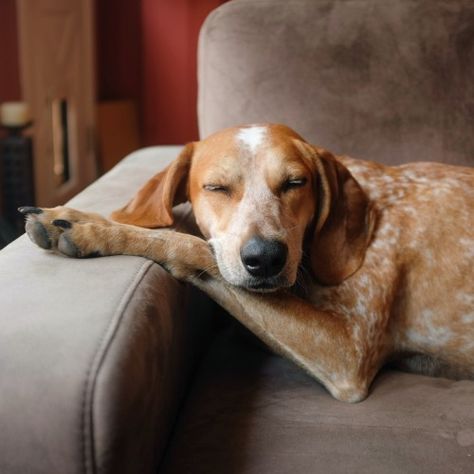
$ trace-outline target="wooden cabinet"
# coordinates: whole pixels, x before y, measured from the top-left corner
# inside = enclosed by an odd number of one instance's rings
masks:
[[[63,203],[78,192],[97,177],[95,144],[94,35],[93,0],[17,0],[19,37],[20,41],[20,71],[23,99],[32,106],[34,125],[34,172],[37,205],[52,206]]]

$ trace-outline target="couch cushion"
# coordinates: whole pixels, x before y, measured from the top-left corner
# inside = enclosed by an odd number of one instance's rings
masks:
[[[182,414],[161,472],[168,474],[198,473],[257,474],[266,473],[279,474],[338,473],[359,472],[370,473],[437,474],[474,472],[474,382],[439,379],[388,370],[378,375],[368,399],[353,406],[333,399],[322,387],[290,362],[225,333],[216,340],[201,367]]]
[[[155,263],[140,257],[120,256],[91,259],[69,259],[38,248],[24,235],[0,252],[0,473],[5,474],[100,472],[104,473],[148,473],[154,471],[175,416],[178,403],[196,356],[209,328],[209,300],[188,286],[178,282]],[[100,212],[106,215],[129,200],[141,184],[172,160],[179,153],[180,147],[144,149],[133,154],[71,201],[70,205],[80,209]],[[188,220],[189,208],[181,206],[179,210],[182,227]]]
[[[401,0],[391,1],[369,0],[234,0],[223,5],[209,16],[201,32],[199,51],[199,118],[201,135],[205,136],[221,128],[241,123],[264,122],[280,122],[291,126],[309,141],[339,153],[392,164],[410,161],[437,161],[474,165],[474,136],[472,129],[474,106],[474,4],[471,0]]]

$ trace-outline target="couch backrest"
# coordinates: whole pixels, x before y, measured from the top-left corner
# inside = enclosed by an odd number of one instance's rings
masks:
[[[201,31],[199,50],[199,120],[201,137],[224,127],[243,123],[266,122],[286,123],[312,142],[336,152],[392,164],[410,161],[442,161],[452,163],[474,165],[474,0],[234,0],[216,9],[207,19]]]

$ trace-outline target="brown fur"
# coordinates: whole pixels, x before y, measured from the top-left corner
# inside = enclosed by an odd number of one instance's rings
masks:
[[[198,286],[275,350],[290,358],[323,383],[336,399],[354,402],[365,398],[373,378],[384,363],[401,357],[412,370],[446,375],[470,378],[474,377],[474,227],[474,170],[432,163],[406,165],[395,168],[334,155],[308,144],[292,130],[280,125],[263,125],[258,131],[245,128],[227,129],[199,142],[188,145],[174,163],[148,181],[131,202],[112,216],[118,222],[61,207],[28,214],[26,230],[34,242],[73,257],[123,254],[144,256],[164,265],[174,276]],[[239,249],[252,234],[283,241],[289,246],[288,260],[274,292],[260,293],[253,291],[239,260]],[[172,225],[172,205],[190,199],[197,222],[206,239],[167,230],[150,231],[134,226],[159,227]],[[296,274],[308,259],[313,278],[301,289]],[[295,177],[305,179],[305,184],[287,190],[286,183]],[[50,238],[45,245],[44,231]]]

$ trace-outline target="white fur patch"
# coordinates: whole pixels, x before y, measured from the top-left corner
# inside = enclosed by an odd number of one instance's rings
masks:
[[[260,126],[253,126],[248,128],[244,128],[239,131],[237,135],[237,139],[246,147],[254,154],[260,145],[261,146],[265,139],[267,132],[266,127]]]

